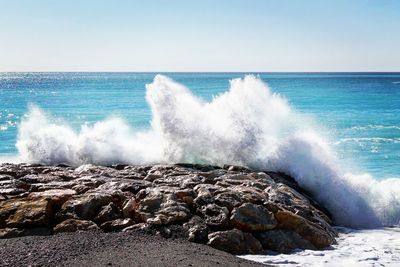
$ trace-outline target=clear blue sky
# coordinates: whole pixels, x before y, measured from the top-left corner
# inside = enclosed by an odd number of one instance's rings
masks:
[[[203,0],[199,1],[179,0],[114,1],[108,0],[0,0],[0,71],[243,71],[247,72],[258,71],[400,71],[400,0]]]

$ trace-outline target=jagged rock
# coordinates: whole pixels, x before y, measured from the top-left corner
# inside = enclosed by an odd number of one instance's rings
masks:
[[[276,227],[277,223],[273,214],[264,207],[260,205],[257,205],[249,203],[245,203],[232,211],[232,215],[230,219],[231,225],[236,228],[246,232],[260,232],[272,229]]]
[[[334,236],[330,233],[326,231],[321,227],[319,225],[309,221],[304,218],[289,211],[279,211],[274,214],[279,224],[278,226],[280,229],[284,229],[293,231],[297,233],[305,239],[312,243],[315,247],[319,249],[327,247],[335,243]]]
[[[57,214],[57,218],[60,220],[64,220],[68,218],[73,218],[77,219],[88,220],[92,219],[98,212],[101,207],[110,203],[113,199],[111,195],[100,192],[86,192],[85,194],[81,195],[74,196],[69,200],[62,205],[61,210]]]
[[[136,223],[136,224],[129,226],[123,229],[122,231],[125,232],[133,231],[144,230],[150,227],[150,225],[146,223]]]
[[[107,205],[102,207],[100,211],[96,217],[94,219],[95,222],[99,224],[103,224],[103,223],[121,218],[121,212],[116,205],[112,202]]]
[[[189,219],[191,215],[190,211],[187,205],[184,203],[179,202],[175,195],[170,193],[166,194],[162,194],[159,190],[153,190],[148,193],[143,199],[136,199],[137,202],[135,210],[135,218],[140,222],[145,222],[151,224],[162,225],[169,224],[175,222],[185,221]]]
[[[215,203],[220,206],[228,208],[229,211],[232,211],[233,208],[240,206],[243,202],[240,196],[240,195],[230,192],[223,192],[219,194],[214,198]]]
[[[307,249],[316,250],[315,246],[309,241],[305,239],[295,232],[286,230],[270,230],[270,231],[258,233],[256,235],[257,238],[261,243],[264,249],[271,250],[281,253],[289,253],[295,249]]]
[[[183,225],[183,226],[186,230],[188,233],[188,240],[192,242],[200,243],[204,243],[207,242],[209,230],[204,220],[198,216],[194,216],[190,219],[191,220]]]
[[[74,195],[78,194],[75,190],[67,189],[50,189],[52,190],[48,190],[40,192],[33,192],[28,195],[28,197],[32,198],[36,198],[45,197],[51,198],[52,204],[60,206],[64,203]]]
[[[219,230],[220,229],[227,229],[229,226],[229,211],[226,207],[222,207],[215,204],[209,204],[207,205],[202,207],[200,211],[200,212],[205,220],[206,223],[210,228]]]
[[[313,204],[309,201],[311,200],[294,189],[284,184],[279,183],[275,183],[264,190],[268,196],[266,204],[276,204],[282,209],[290,211],[307,219],[324,227],[330,228],[330,232],[334,230],[328,225],[331,221],[328,216],[313,206]]]
[[[192,164],[132,166],[126,165],[101,166],[85,165],[76,168],[62,165],[58,166],[45,166],[37,164],[0,164],[0,237],[8,237],[39,234],[50,234],[54,225],[54,232],[100,229],[97,224],[105,231],[130,231],[140,229],[150,234],[159,234],[165,237],[184,237],[194,242],[207,243],[217,248],[234,253],[259,253],[263,247],[253,234],[261,241],[264,248],[281,252],[287,252],[294,248],[319,249],[334,243],[336,234],[328,212],[317,204],[291,177],[276,172],[255,172],[245,167],[228,165],[221,168],[216,166]]]
[[[252,234],[243,232],[237,229],[232,230],[215,232],[208,235],[209,240],[208,245],[217,249],[222,250],[234,254],[254,254],[262,252],[262,245]]]
[[[135,215],[133,214],[136,202],[134,197],[131,198],[127,199],[123,204],[122,213],[124,218],[131,218]]]
[[[54,233],[69,232],[83,231],[94,230],[99,230],[99,228],[94,222],[86,220],[68,219],[67,219],[54,227]]]
[[[125,228],[129,227],[135,224],[133,220],[129,218],[125,219],[118,219],[110,221],[104,222],[106,223],[101,224],[100,228],[101,228],[106,231],[114,231],[121,230]]]
[[[21,228],[8,228],[0,229],[0,239],[5,238],[12,238],[26,236],[46,236],[51,235],[51,229],[44,227],[37,227],[33,228],[29,228],[25,229]]]
[[[49,225],[52,215],[53,211],[50,198],[42,198],[32,198],[12,199],[4,200],[0,202],[0,227],[32,227],[45,226]]]

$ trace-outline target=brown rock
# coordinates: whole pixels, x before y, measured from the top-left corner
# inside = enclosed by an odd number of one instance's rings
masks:
[[[234,230],[222,231],[213,233],[208,235],[209,242],[208,243],[211,247],[228,252],[234,254],[254,254],[262,252],[262,245],[254,236],[249,233],[245,233],[237,229],[232,229]]]
[[[317,249],[321,249],[329,246],[335,243],[334,237],[327,232],[318,225],[309,221],[302,217],[294,214],[288,211],[279,211],[274,214],[279,224],[277,228],[289,230],[293,231],[297,233],[305,239],[312,243]]]
[[[145,222],[151,224],[162,225],[169,224],[175,222],[185,221],[189,219],[191,215],[190,211],[188,207],[185,203],[179,202],[175,195],[170,193],[163,194],[157,190],[153,190],[148,193],[143,199],[136,199],[137,203],[135,209],[135,219],[140,222]]]
[[[239,195],[235,193],[229,192],[223,192],[215,196],[215,203],[220,206],[228,208],[229,211],[232,211],[233,208],[236,207],[240,206],[243,202]]]
[[[305,239],[295,232],[286,230],[272,230],[256,234],[257,239],[260,241],[264,249],[272,250],[281,253],[289,253],[295,249],[309,249],[316,250],[315,246],[309,241]]]
[[[215,230],[220,230],[227,229],[229,226],[229,211],[226,207],[222,207],[215,204],[209,204],[207,205],[202,207],[200,211],[207,225],[211,228]]]
[[[53,211],[50,198],[45,198],[33,198],[11,199],[5,200],[0,202],[0,227],[29,227],[46,226],[50,223],[52,216]]]
[[[97,225],[94,222],[85,220],[67,219],[54,227],[54,233],[69,232],[84,231],[93,230],[97,230],[99,229]]]
[[[184,229],[188,232],[188,240],[192,242],[200,243],[204,243],[207,242],[209,230],[204,220],[198,216],[194,216],[190,219],[191,220],[183,225]]]
[[[89,191],[82,195],[73,196],[73,197],[62,205],[61,210],[57,213],[57,217],[60,221],[68,218],[72,218],[85,220],[89,220],[93,218],[98,212],[101,207],[110,203],[113,199],[111,195],[105,193],[99,192],[91,192]]]
[[[232,211],[232,215],[230,219],[231,225],[236,228],[242,230],[246,232],[260,232],[275,228],[277,224],[277,222],[274,217],[273,213],[269,212],[266,208],[262,206],[249,203],[245,203]]]
[[[28,197],[32,198],[45,197],[51,198],[52,202],[56,205],[60,206],[74,195],[78,193],[74,190],[68,189],[50,189],[52,190],[48,190],[39,192],[33,192],[28,195]]]
[[[100,210],[100,211],[96,217],[94,219],[95,222],[99,224],[103,224],[103,223],[121,218],[122,215],[121,212],[116,205],[112,202],[107,205],[102,207]]]
[[[29,228],[25,229],[21,228],[8,228],[0,229],[0,239],[5,238],[12,238],[26,236],[46,236],[51,234],[51,229],[43,227],[37,227],[33,228]]]
[[[135,224],[133,220],[129,218],[125,219],[117,219],[112,221],[108,221],[104,223],[100,226],[100,228],[106,231],[116,231],[121,230],[125,228],[129,227]]]

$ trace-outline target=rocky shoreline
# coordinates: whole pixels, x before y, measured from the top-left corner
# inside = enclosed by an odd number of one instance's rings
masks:
[[[280,253],[288,253],[294,249],[323,249],[335,243],[336,232],[332,227],[332,222],[328,212],[317,204],[290,176],[272,172],[257,172],[243,167],[227,165],[223,167],[187,164],[136,166],[123,165],[105,166],[84,165],[77,168],[63,165],[49,166],[26,164],[0,164],[0,238],[7,238],[36,235],[49,235],[76,231],[133,232],[138,231],[162,236],[166,238],[180,237],[234,254],[255,254],[270,250]]]

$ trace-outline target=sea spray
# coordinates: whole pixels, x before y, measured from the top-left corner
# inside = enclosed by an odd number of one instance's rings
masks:
[[[164,76],[157,75],[152,83],[146,86],[146,98],[151,108],[152,114],[151,129],[141,132],[135,131],[120,118],[110,118],[90,126],[83,125],[78,133],[67,125],[56,123],[47,115],[37,107],[31,107],[27,117],[20,124],[17,145],[21,161],[49,164],[65,163],[75,165],[87,163],[101,164],[122,163],[138,164],[155,163],[172,163],[181,162],[223,164],[227,163],[245,165],[261,170],[281,171],[291,175],[320,202],[330,210],[334,217],[336,223],[354,227],[371,227],[400,224],[400,179],[377,181],[367,175],[346,174],[341,170],[334,152],[312,123],[301,114],[292,109],[285,98],[273,93],[260,79],[252,76],[232,80],[230,90],[207,102],[195,96],[185,87]]]

